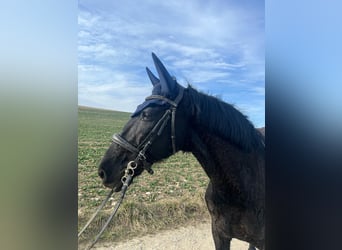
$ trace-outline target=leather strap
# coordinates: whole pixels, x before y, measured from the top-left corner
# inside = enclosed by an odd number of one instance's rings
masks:
[[[118,144],[122,147],[133,153],[139,153],[139,150],[135,147],[132,145],[122,137],[118,134],[114,134],[112,138],[112,141]]]

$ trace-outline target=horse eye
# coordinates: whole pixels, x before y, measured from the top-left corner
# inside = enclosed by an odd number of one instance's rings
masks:
[[[141,113],[142,120],[143,119],[147,119],[151,117],[151,116],[148,112],[144,111]]]

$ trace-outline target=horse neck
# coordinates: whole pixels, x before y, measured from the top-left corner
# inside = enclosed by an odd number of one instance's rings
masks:
[[[212,181],[218,180],[223,180],[223,176],[226,176],[226,172],[224,168],[229,165],[229,169],[233,170],[234,164],[235,163],[231,162],[232,158],[227,156],[225,151],[229,148],[229,151],[236,154],[236,153],[240,154],[236,148],[214,135],[209,133],[204,132],[202,129],[193,129],[190,134],[191,138],[190,140],[191,142],[191,152],[196,158],[199,162],[208,176]],[[233,175],[234,171],[230,171],[228,175]]]
[[[264,194],[265,183],[264,172],[264,160],[263,155],[258,152],[251,152],[247,153],[219,137],[209,133],[205,133],[202,129],[195,129],[190,132],[191,149],[190,151],[195,157],[201,165],[212,183],[212,187],[218,192],[233,194],[238,195],[240,199],[245,201]]]
[[[198,103],[195,104],[190,102],[186,104],[188,108],[192,113],[192,121],[188,140],[187,151],[191,151],[197,159],[212,182],[226,187],[229,186],[233,189],[239,190],[244,189],[243,179],[246,171],[250,171],[249,175],[253,176],[254,180],[263,182],[264,177],[260,176],[263,174],[263,161],[263,150],[256,146],[256,149],[248,150],[241,148],[229,140],[223,138],[212,130],[207,130],[207,119],[201,116],[206,114],[200,114],[201,107],[198,107]],[[203,94],[197,93],[205,98],[207,97]]]

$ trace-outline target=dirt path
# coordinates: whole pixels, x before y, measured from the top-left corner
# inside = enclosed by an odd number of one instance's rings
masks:
[[[211,234],[210,224],[198,224],[200,225],[185,227],[170,231],[165,231],[161,233],[151,236],[146,236],[139,238],[133,239],[127,242],[118,243],[114,244],[108,243],[98,243],[98,245],[94,247],[94,249],[101,250],[214,250],[214,243]],[[231,244],[231,250],[248,250],[248,244],[244,242],[234,239]]]

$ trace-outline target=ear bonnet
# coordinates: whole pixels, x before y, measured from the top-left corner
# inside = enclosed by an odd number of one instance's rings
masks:
[[[170,75],[162,63],[156,55],[152,52],[152,56],[154,63],[155,67],[157,70],[159,78],[158,78],[152,73],[150,69],[146,67],[147,74],[153,86],[152,95],[161,95],[168,98],[172,100],[177,96],[178,90],[178,85],[176,79]],[[168,108],[170,104],[162,100],[158,99],[150,99],[139,105],[135,111],[131,116],[132,117],[139,115],[141,111],[147,107],[154,106],[164,106]]]

